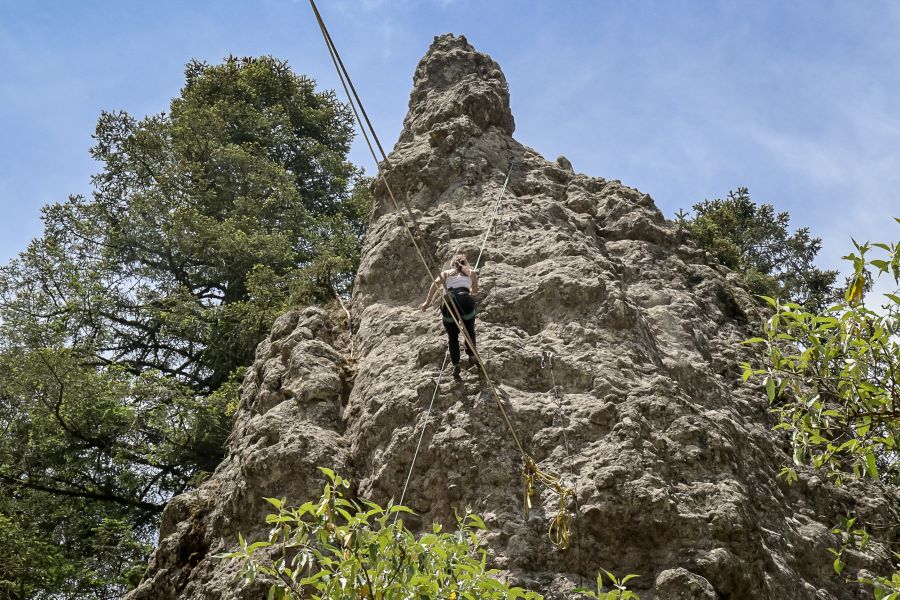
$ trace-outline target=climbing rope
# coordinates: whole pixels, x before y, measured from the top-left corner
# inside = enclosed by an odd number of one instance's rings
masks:
[[[421,445],[425,431],[429,423],[429,419],[432,409],[449,356],[449,349],[445,354],[444,359],[435,384],[435,387],[425,418],[413,456],[402,491],[399,504],[403,505],[404,500]],[[396,523],[399,512],[395,514],[394,522]]]
[[[430,280],[434,280],[433,272],[420,247],[412,230],[403,215],[374,150],[372,143],[360,117],[361,112],[368,126],[368,130],[378,148],[384,162],[388,163],[387,157],[355,88],[317,7],[314,0],[309,0],[327,47],[347,98],[374,161],[380,177],[384,183],[390,198],[404,226],[419,257],[429,274]],[[423,237],[414,214],[404,195],[402,199],[408,214],[418,234]]]
[[[510,165],[504,183],[500,192],[498,195],[492,215],[485,233],[475,265],[474,270],[477,272],[484,251],[495,220],[498,213],[509,182],[512,171],[515,165],[515,159]]]
[[[578,480],[575,471],[569,442],[567,434],[567,428],[565,423],[563,423],[562,431],[565,450],[570,469],[573,475],[573,481],[572,496],[574,504],[576,516],[576,539],[578,555],[579,577],[583,573],[582,562],[581,537],[580,522],[580,508],[578,503],[577,490],[577,486]],[[562,393],[556,381],[553,366],[554,353],[551,351],[542,351],[540,369],[549,368],[553,395],[556,401],[557,409],[558,414],[562,421],[563,414],[562,397]]]
[[[555,491],[560,499],[559,510],[549,529],[551,542],[563,550],[568,544],[568,516],[565,505],[572,493],[571,489],[563,485],[560,479],[541,470],[532,457],[528,455],[509,417],[498,392],[472,339],[463,325],[461,317],[455,304],[443,293],[442,301],[472,351],[497,406],[523,460],[522,475],[525,488],[525,501],[526,513],[530,509],[536,481]],[[401,198],[413,225],[409,224],[400,207],[366,131],[366,125],[379,150],[385,165],[390,166],[387,157],[353,84],[314,0],[309,1],[357,122],[362,130],[367,145],[389,197],[429,277],[429,281],[433,282],[437,279],[416,238],[416,233],[423,237],[413,212],[405,196]],[[365,118],[365,126],[360,114]]]

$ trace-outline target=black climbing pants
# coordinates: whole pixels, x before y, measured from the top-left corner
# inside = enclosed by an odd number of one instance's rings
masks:
[[[476,344],[475,323],[476,306],[475,301],[466,288],[451,288],[447,294],[447,300],[455,306],[457,315],[461,320],[473,344]],[[455,365],[460,363],[459,328],[448,310],[446,303],[442,302],[442,320],[448,335],[449,350],[452,363]],[[471,360],[474,353],[467,340],[466,345],[467,354]]]

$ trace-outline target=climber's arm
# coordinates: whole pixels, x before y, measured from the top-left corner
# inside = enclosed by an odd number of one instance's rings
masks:
[[[432,283],[429,289],[426,300],[420,305],[420,309],[424,312],[431,303],[434,296],[436,292],[440,289],[441,282],[441,278],[439,275]]]

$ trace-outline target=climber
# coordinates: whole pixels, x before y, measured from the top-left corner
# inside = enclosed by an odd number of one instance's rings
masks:
[[[448,304],[452,303],[456,310],[456,316],[461,319],[472,343],[476,344],[475,324],[476,304],[473,295],[478,289],[478,272],[469,266],[467,258],[464,254],[458,254],[451,260],[452,269],[441,272],[431,285],[425,302],[419,306],[424,313],[442,284],[445,290],[447,302],[443,302],[441,311],[443,324],[448,335],[448,342],[454,377],[460,377],[460,360],[459,329],[448,309]],[[477,363],[474,357],[474,350],[466,340],[466,352],[468,356],[468,368],[474,367]]]

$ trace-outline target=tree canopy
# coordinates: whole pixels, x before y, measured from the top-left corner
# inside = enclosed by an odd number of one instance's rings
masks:
[[[771,204],[758,204],[750,197],[748,189],[743,187],[729,193],[726,199],[705,200],[693,205],[694,217],[682,212],[677,215],[679,222],[688,229],[699,246],[712,254],[718,261],[741,275],[752,293],[777,298],[815,308],[824,307],[834,296],[833,287],[838,271],[818,269],[813,262],[821,247],[821,239],[811,236],[808,228],[799,228],[792,235],[789,231],[790,215],[786,212],[776,212]]]
[[[290,304],[308,304],[350,293],[370,204],[369,181],[346,159],[354,131],[347,107],[275,58],[229,58],[216,66],[192,60],[185,69],[185,85],[167,112],[138,119],[123,111],[101,113],[90,154],[100,163],[91,198],[76,196],[43,209],[44,234],[0,271],[0,517],[0,536],[18,534],[69,546],[56,562],[71,569],[63,579],[16,568],[11,547],[0,548],[0,578],[13,598],[90,588],[97,598],[120,591],[130,569],[87,569],[83,560],[100,560],[101,546],[114,537],[124,545],[145,541],[167,499],[191,486],[220,461],[241,373],[276,316]],[[41,514],[67,515],[59,522],[44,522]]]

